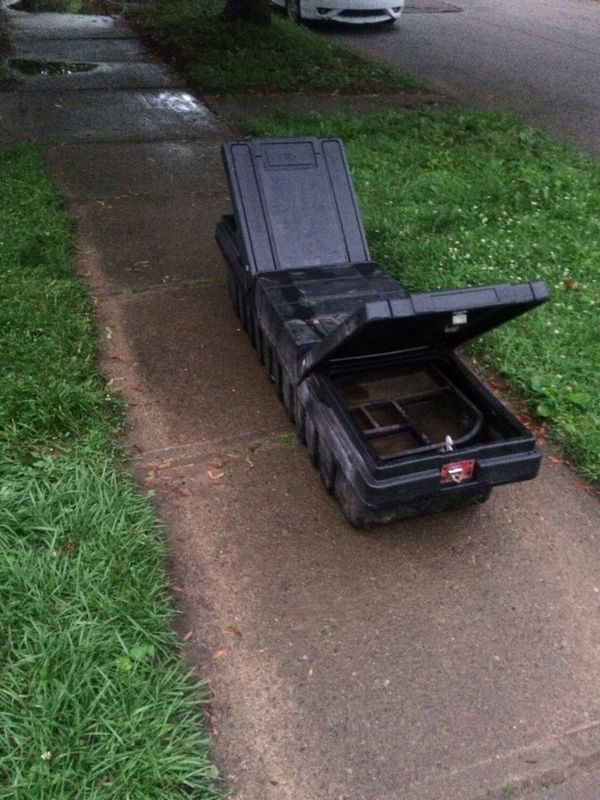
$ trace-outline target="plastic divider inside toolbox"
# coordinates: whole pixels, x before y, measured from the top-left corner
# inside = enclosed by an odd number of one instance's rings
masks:
[[[237,225],[238,247],[245,270],[253,274],[270,271],[368,261],[370,256],[342,144],[336,139],[321,140],[309,137],[284,140],[255,140],[225,144],[222,150]]]

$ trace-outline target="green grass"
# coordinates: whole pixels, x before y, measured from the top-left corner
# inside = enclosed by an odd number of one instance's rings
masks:
[[[505,376],[509,388],[520,393],[587,479],[600,480],[600,165],[504,114],[454,110],[375,115],[361,118],[349,116],[295,119],[286,114],[249,124],[248,132],[263,135],[310,134],[343,137],[348,150],[373,254],[407,289],[422,290],[543,279],[550,289],[551,299],[545,306],[482,337],[471,349],[483,366]]]
[[[91,312],[85,293],[73,276],[71,253],[73,226],[65,214],[61,213],[56,193],[43,174],[38,160],[26,147],[0,150],[0,169],[6,190],[0,198],[0,266],[2,273],[0,284],[0,356],[4,377],[0,389],[0,454],[28,463],[71,441],[80,443],[87,437],[105,437],[119,425],[114,402],[102,391],[102,381],[96,362],[94,340],[90,334]]]
[[[362,59],[303,26],[293,24],[274,11],[270,27],[260,29],[251,24],[229,24],[219,17],[220,0],[171,0],[167,3],[156,0],[137,7],[134,17],[140,30],[164,55],[171,58],[194,89],[206,92],[325,92],[372,93],[423,88],[415,79],[402,75],[389,67]]]
[[[0,198],[0,465],[0,625],[0,796],[14,800],[129,798],[171,800],[193,796],[205,800],[221,797],[216,769],[211,765],[201,719],[202,689],[193,681],[178,651],[164,569],[165,547],[152,510],[122,468],[113,436],[121,423],[119,405],[110,397],[96,362],[91,307],[83,288],[74,276],[71,255],[73,229],[35,151],[26,145],[0,148],[0,177],[4,189]]]

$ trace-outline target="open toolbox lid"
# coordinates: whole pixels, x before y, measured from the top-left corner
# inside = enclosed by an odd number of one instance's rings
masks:
[[[337,139],[321,139],[308,137],[293,139],[257,139],[223,144],[222,152],[238,230],[240,254],[249,272],[253,274],[278,270],[369,261],[370,255],[342,143]]]
[[[519,284],[503,284],[409,295],[405,298],[368,302],[347,318],[341,325],[312,347],[303,357],[300,371],[301,379],[319,365],[330,359],[340,359],[361,356],[373,356],[420,349],[443,348],[451,349],[522,314],[546,301],[550,296],[543,281]]]

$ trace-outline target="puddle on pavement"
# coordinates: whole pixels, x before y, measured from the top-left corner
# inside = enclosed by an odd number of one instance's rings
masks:
[[[91,72],[99,68],[99,64],[93,63],[39,60],[15,58],[8,59],[8,64],[11,69],[27,76],[68,76],[81,73],[86,73]]]
[[[109,15],[119,14],[124,10],[127,4],[126,0],[19,0],[9,6],[9,10],[33,13],[55,12],[76,14]]]

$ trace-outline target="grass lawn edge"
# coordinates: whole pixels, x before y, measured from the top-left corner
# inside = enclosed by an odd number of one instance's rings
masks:
[[[0,779],[4,797],[104,798],[119,795],[172,800],[194,795],[205,800],[218,800],[224,796],[201,717],[207,698],[207,687],[194,676],[172,626],[174,611],[165,570],[166,542],[148,497],[136,489],[117,438],[124,420],[119,398],[111,394],[97,362],[93,304],[73,267],[74,226],[35,149],[27,144],[0,146],[0,171],[6,191],[0,201],[0,266],[3,278],[0,294],[0,365],[5,378],[0,389],[0,593],[0,626],[5,633],[0,668]]]
[[[402,74],[388,66],[362,57],[340,44],[328,40],[303,25],[294,24],[274,10],[269,27],[260,27],[250,23],[229,23],[220,18],[221,0],[211,0],[202,4],[192,0],[173,0],[167,5],[156,1],[142,4],[128,12],[128,17],[147,45],[173,64],[194,90],[204,94],[251,93],[334,93],[363,94],[424,91],[426,87],[414,77]]]

